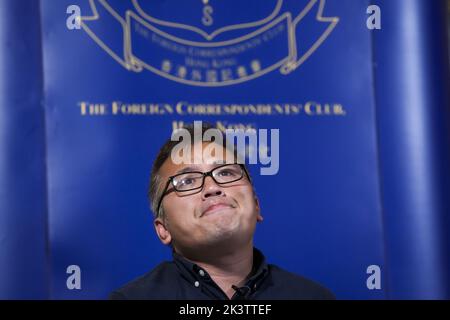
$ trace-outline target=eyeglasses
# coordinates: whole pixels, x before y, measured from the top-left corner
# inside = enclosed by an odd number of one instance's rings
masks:
[[[168,194],[167,189],[171,183],[174,189],[170,191],[184,192],[198,190],[203,188],[206,176],[210,176],[216,184],[221,185],[232,183],[242,179],[245,173],[248,180],[250,181],[248,173],[243,164],[226,164],[217,167],[208,172],[194,171],[182,173],[169,177],[161,197],[159,201],[156,214],[159,215],[159,211],[163,198]]]

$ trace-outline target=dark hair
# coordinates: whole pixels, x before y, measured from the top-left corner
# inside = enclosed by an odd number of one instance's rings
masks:
[[[163,217],[164,213],[163,206],[160,207],[159,212],[157,212],[158,201],[162,195],[163,189],[162,191],[163,186],[159,172],[160,169],[165,162],[170,156],[173,149],[180,141],[173,141],[169,138],[163,145],[160,150],[153,164],[151,172],[150,182],[148,190],[148,198],[153,212],[155,217]],[[208,123],[202,122],[202,140],[205,132],[209,129],[216,129],[218,128]],[[189,124],[182,127],[190,133],[191,137],[195,136],[194,135],[194,124]],[[224,146],[227,146],[226,141],[226,135],[222,133]],[[194,140],[190,141],[193,145]],[[235,148],[235,157],[237,156]],[[207,142],[212,142],[210,141],[204,141]]]

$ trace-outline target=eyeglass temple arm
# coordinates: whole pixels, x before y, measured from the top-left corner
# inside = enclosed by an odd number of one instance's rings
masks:
[[[156,215],[158,218],[159,214],[159,211],[161,204],[166,192],[168,187],[172,181],[172,177],[170,177],[167,182],[163,190],[162,194],[158,203]]]

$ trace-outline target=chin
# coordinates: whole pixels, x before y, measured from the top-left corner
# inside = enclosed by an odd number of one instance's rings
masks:
[[[228,244],[232,244],[233,240],[240,239],[245,232],[239,227],[239,223],[231,225],[219,224],[214,227],[216,228],[210,229],[208,235],[208,239],[206,242],[217,245],[224,244],[224,243]]]

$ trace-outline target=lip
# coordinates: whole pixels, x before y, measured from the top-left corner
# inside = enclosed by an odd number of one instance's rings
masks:
[[[235,208],[231,204],[223,202],[218,202],[220,203],[213,203],[211,204],[203,211],[201,216],[206,216],[216,212],[219,211],[230,208]]]

